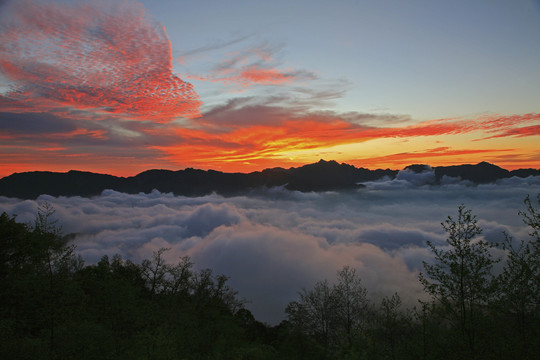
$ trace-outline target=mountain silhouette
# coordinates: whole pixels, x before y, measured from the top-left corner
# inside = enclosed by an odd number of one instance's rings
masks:
[[[119,177],[110,175],[71,170],[65,173],[40,171],[16,173],[0,179],[0,195],[25,199],[34,199],[43,194],[55,196],[80,196],[87,197],[99,195],[105,188],[127,193],[150,192],[155,189],[165,193],[170,192],[177,195],[194,196],[208,195],[214,192],[224,195],[233,195],[259,188],[282,186],[288,189],[302,192],[344,190],[360,188],[363,182],[397,178],[398,170],[383,169],[371,170],[333,161],[320,160],[319,162],[289,169],[279,168],[272,168],[250,173],[228,173],[212,170],[202,170],[190,168],[176,171],[166,170],[149,170],[132,177]],[[433,171],[435,176],[434,184],[440,184],[444,176],[467,180],[475,184],[480,184],[494,182],[500,179],[512,177],[540,176],[540,169],[522,169],[510,171],[486,162],[473,165],[441,166],[432,168],[428,165],[418,164],[408,166],[404,170],[420,173],[426,171]]]

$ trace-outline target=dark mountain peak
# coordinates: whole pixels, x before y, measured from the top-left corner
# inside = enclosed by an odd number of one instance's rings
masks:
[[[106,174],[102,174],[90,172],[89,171],[75,170],[72,169],[65,173],[65,174],[74,175],[87,175],[91,174],[96,175],[108,175]],[[60,174],[62,174],[61,172]]]
[[[510,172],[511,176],[515,176],[519,177],[524,178],[531,176],[540,176],[540,169],[526,168],[528,169],[521,169],[513,170]]]
[[[499,179],[510,177],[511,175],[509,171],[493,164],[486,162],[481,162],[475,165],[469,164],[440,167],[435,167],[436,178],[439,182],[443,176],[448,176],[462,179],[472,181],[473,183],[480,184],[494,182]]]
[[[174,171],[165,169],[148,169],[150,170],[146,170],[136,175],[137,176],[141,175],[156,174],[172,173],[176,171]]]
[[[361,181],[367,181],[362,175],[360,170],[351,165],[345,164],[340,164],[334,160],[328,161],[321,159],[319,162],[302,166],[303,167],[293,168],[289,169],[288,183],[286,187],[291,190],[308,191],[325,191],[359,187],[358,183]]]
[[[292,168],[288,170],[301,171],[354,171],[359,169],[351,165],[345,163],[341,163],[341,164],[334,160],[326,161],[322,159],[315,163],[309,164],[296,168]]]
[[[285,172],[289,170],[286,169],[281,167],[275,167],[273,168],[267,168],[261,171],[261,173],[281,172]],[[255,173],[260,173],[258,172],[252,172]]]
[[[472,166],[477,166],[483,168],[491,168],[495,169],[495,168],[503,170],[505,170],[500,167],[491,163],[484,161],[481,162],[477,164]]]
[[[295,168],[291,168],[290,170],[294,169],[298,170],[299,169],[309,169],[324,168],[339,167],[340,165],[339,163],[334,160],[327,161],[321,158],[318,162],[304,165],[300,167]]]
[[[323,159],[320,159],[318,162],[318,164],[332,164],[339,165],[337,161],[333,160],[327,161]]]
[[[22,173],[15,173],[0,180],[0,195],[22,198],[36,198],[42,194],[46,194],[54,196],[91,196],[98,195],[106,188],[113,189],[121,178],[110,175],[79,171],[75,170],[71,170],[65,173],[45,171],[37,171]]]

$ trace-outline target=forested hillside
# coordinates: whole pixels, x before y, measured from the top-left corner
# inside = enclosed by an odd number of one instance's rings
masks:
[[[5,213],[0,216],[0,274],[2,285],[0,296],[0,358],[7,359],[508,359],[535,359],[540,351],[540,197],[534,200],[525,199],[523,211],[519,213],[531,236],[523,239],[506,238],[502,244],[487,243],[480,236],[482,232],[472,211],[462,205],[441,224],[448,236],[444,247],[425,244],[433,253],[434,261],[425,262],[419,280],[424,287],[427,299],[408,309],[397,292],[375,303],[354,268],[339,269],[336,283],[322,279],[309,289],[298,289],[298,297],[286,307],[287,320],[274,327],[261,323],[244,307],[245,303],[229,285],[227,275],[215,275],[210,269],[196,271],[189,257],[180,258],[176,264],[166,263],[163,256],[167,249],[156,251],[152,258],[138,264],[118,256],[104,257],[96,264],[86,265],[76,253],[76,244],[69,243],[54,219],[54,209],[46,203],[38,210],[34,224],[23,224]]]

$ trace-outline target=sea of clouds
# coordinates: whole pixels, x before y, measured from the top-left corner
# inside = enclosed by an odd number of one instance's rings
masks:
[[[534,200],[540,191],[540,177],[506,179],[493,184],[475,186],[450,178],[441,186],[427,185],[433,179],[427,172],[416,174],[403,170],[396,179],[366,183],[366,188],[345,192],[301,193],[280,188],[262,189],[241,196],[225,197],[215,194],[202,197],[186,197],[157,192],[131,195],[108,190],[93,198],[40,196],[36,201],[0,197],[0,210],[17,216],[18,221],[33,222],[39,202],[46,201],[53,205],[64,232],[76,234],[74,242],[87,264],[95,263],[104,255],[118,254],[138,262],[152,256],[152,252],[164,247],[171,249],[164,255],[170,264],[177,262],[181,256],[189,255],[197,269],[210,268],[217,274],[230,276],[229,284],[249,301],[247,306],[259,321],[275,324],[285,318],[284,310],[288,302],[296,299],[298,290],[312,287],[317,280],[327,279],[333,282],[337,271],[346,265],[356,268],[370,294],[376,299],[397,291],[407,304],[411,305],[424,295],[417,278],[423,261],[432,259],[426,240],[443,247],[446,237],[440,223],[450,216],[456,217],[458,205],[464,204],[476,215],[483,230],[482,236],[491,241],[502,241],[504,231],[518,238],[527,238],[528,231],[517,212],[524,209],[523,201],[529,193]]]

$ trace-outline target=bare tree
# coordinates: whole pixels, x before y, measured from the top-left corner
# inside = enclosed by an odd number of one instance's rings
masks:
[[[367,290],[362,285],[361,278],[356,274],[356,269],[346,266],[338,272],[338,281],[333,290],[336,301],[336,316],[340,331],[344,333],[350,346],[352,345],[354,335],[364,331],[368,320],[369,310],[369,302],[367,298]]]

